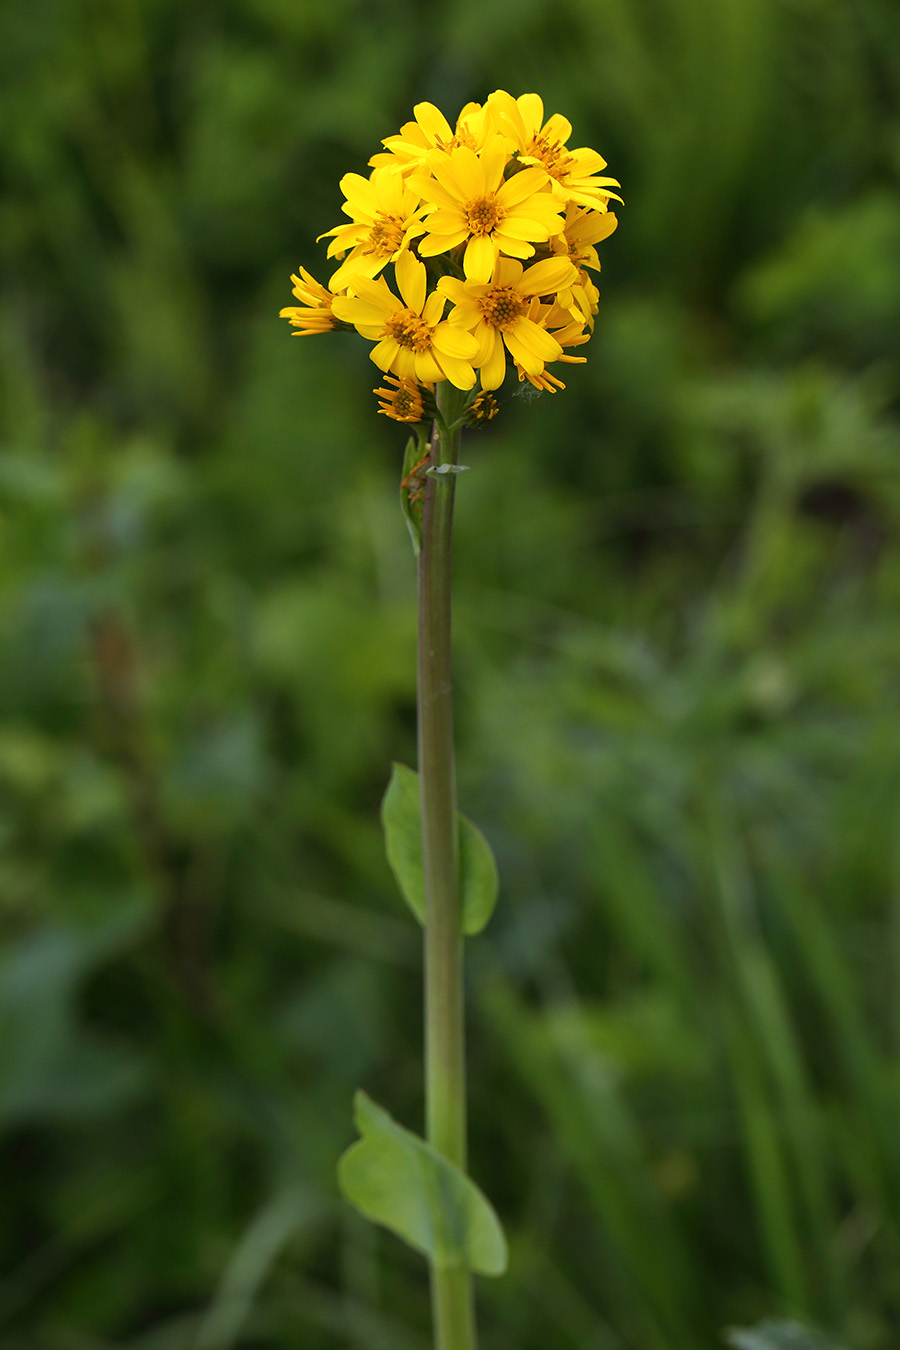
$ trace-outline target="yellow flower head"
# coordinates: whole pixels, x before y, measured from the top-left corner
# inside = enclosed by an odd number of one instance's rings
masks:
[[[565,145],[572,133],[572,126],[566,118],[556,113],[545,123],[543,101],[538,94],[523,94],[517,100],[505,91],[496,91],[489,97],[488,104],[496,114],[499,127],[512,138],[522,162],[543,167],[552,180],[553,191],[565,201],[569,200],[605,212],[610,197],[621,202],[620,197],[609,189],[621,186],[616,179],[597,175],[608,164],[599,153],[586,147],[571,150]]]
[[[492,121],[486,108],[479,104],[470,102],[462,109],[454,130],[436,106],[428,102],[422,102],[414,106],[414,120],[403,125],[400,134],[385,138],[382,143],[386,148],[386,152],[373,155],[369,162],[374,167],[388,167],[405,173],[419,166],[432,149],[449,151],[464,145],[475,151],[482,149],[492,128]]]
[[[332,303],[335,297],[334,293],[320,284],[308,271],[300,267],[300,276],[292,275],[293,295],[301,301],[301,306],[290,306],[280,310],[279,317],[288,318],[292,326],[299,331],[292,335],[310,335],[338,329],[340,325],[332,311]]]
[[[378,390],[379,412],[397,421],[422,424],[435,415],[435,386],[444,381],[471,393],[463,415],[469,426],[487,422],[499,407],[493,393],[503,383],[510,361],[523,381],[552,392],[565,386],[549,368],[553,362],[583,362],[568,350],[588,342],[600,295],[590,273],[601,269],[596,246],[615,231],[618,218],[607,209],[618,182],[601,174],[607,163],[594,149],[569,149],[572,125],[558,113],[545,120],[543,102],[536,93],[514,96],[498,89],[483,104],[467,103],[453,125],[433,103],[417,103],[413,118],[372,157],[369,178],[350,172],[341,179],[347,222],[327,232],[327,256],[341,261],[325,288],[303,269],[292,278],[297,304],[280,311],[301,336],[352,326],[373,345],[369,357],[388,378]]]
[[[396,297],[381,277],[377,281],[356,275],[351,284],[355,294],[334,300],[334,312],[337,317],[354,325],[363,336],[378,343],[369,356],[382,371],[427,384],[448,379],[459,389],[470,389],[476,381],[472,363],[478,345],[470,335],[442,320],[446,297],[436,291],[427,294],[426,268],[407,251],[396,260],[395,273],[402,300]]]
[[[399,422],[418,423],[424,421],[427,415],[423,390],[416,380],[388,375],[385,381],[395,388],[377,388],[373,391],[382,401],[377,411]],[[427,393],[432,392],[430,385]]]
[[[455,307],[450,316],[449,324],[473,332],[477,343],[475,362],[480,371],[482,389],[489,390],[500,388],[507,370],[505,350],[529,372],[539,375],[547,362],[559,359],[563,347],[529,315],[533,297],[553,294],[577,275],[574,266],[565,258],[553,258],[536,263],[525,270],[517,259],[500,258],[495,266],[489,283],[481,284],[444,276],[438,283],[438,290],[454,302]]]
[[[339,183],[346,199],[343,209],[353,223],[335,227],[319,238],[331,237],[326,256],[342,258],[349,248],[350,254],[330,279],[329,285],[336,290],[346,287],[354,274],[373,278],[424,229],[419,208],[420,198],[407,188],[401,176],[388,169],[375,169],[368,180],[355,173],[346,174]]]
[[[500,254],[526,259],[534,255],[534,242],[545,242],[563,230],[563,202],[546,190],[549,182],[546,172],[540,167],[526,168],[504,181],[504,173],[510,158],[508,141],[502,136],[491,136],[480,154],[465,146],[449,151],[432,151],[424,161],[432,176],[420,172],[412,175],[408,182],[433,208],[427,218],[427,232],[417,245],[421,257],[437,256],[465,243],[463,269],[467,279],[480,283],[488,282]]]

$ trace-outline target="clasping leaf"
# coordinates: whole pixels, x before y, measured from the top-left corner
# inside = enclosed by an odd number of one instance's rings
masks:
[[[506,1243],[498,1217],[483,1193],[463,1172],[417,1136],[402,1127],[360,1090],[354,1098],[355,1122],[362,1138],[345,1152],[338,1163],[338,1179],[345,1197],[367,1218],[390,1229],[439,1268],[462,1267],[480,1275],[499,1276],[505,1271],[507,1259]]]
[[[382,812],[387,858],[404,898],[420,922],[424,923],[425,904],[419,775],[405,765],[394,763],[390,782],[382,803]],[[479,933],[490,919],[498,896],[499,882],[497,868],[490,846],[481,831],[466,817],[459,812],[459,871],[461,924],[463,933],[470,936]]]

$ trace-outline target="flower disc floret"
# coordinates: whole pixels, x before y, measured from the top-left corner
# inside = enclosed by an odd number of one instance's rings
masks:
[[[528,302],[525,296],[512,287],[506,286],[489,286],[485,294],[478,299],[478,305],[487,323],[502,331],[510,331],[521,317],[528,309]]]
[[[413,310],[407,308],[398,310],[389,317],[385,326],[386,334],[403,348],[417,353],[431,350],[433,329]]]

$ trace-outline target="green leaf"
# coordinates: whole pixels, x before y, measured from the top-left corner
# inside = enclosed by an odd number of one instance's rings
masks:
[[[382,815],[387,857],[402,894],[419,921],[424,923],[424,881],[419,784],[419,775],[405,765],[394,763],[390,782],[382,803]],[[491,917],[499,892],[499,879],[496,865],[490,846],[481,831],[461,812],[458,816],[459,828],[459,860],[462,930],[469,937],[483,930]]]
[[[462,923],[463,932],[468,936],[476,935],[486,927],[497,901],[499,890],[499,875],[491,848],[480,829],[461,812],[458,816],[459,822],[459,857]]]
[[[400,1126],[361,1090],[354,1097],[355,1122],[362,1138],[344,1153],[338,1163],[338,1179],[344,1195],[365,1217],[390,1229],[440,1268],[461,1267],[485,1276],[499,1276],[506,1270],[507,1254],[505,1239],[497,1214],[481,1191],[464,1173],[417,1136]]]
[[[767,1322],[754,1329],[736,1329],[726,1333],[726,1342],[735,1350],[843,1350],[840,1346],[824,1337],[819,1333],[795,1323],[779,1323]]]
[[[381,813],[387,859],[404,898],[420,922],[424,924],[424,880],[418,774],[403,764],[393,763],[391,778],[382,802]]]

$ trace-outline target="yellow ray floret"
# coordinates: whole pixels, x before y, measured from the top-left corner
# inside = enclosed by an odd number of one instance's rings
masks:
[[[409,244],[411,240],[424,231],[419,197],[408,188],[401,176],[388,169],[375,169],[368,179],[353,173],[345,174],[340,183],[346,199],[342,208],[353,223],[338,226],[319,237],[331,237],[326,256],[342,258],[351,249],[348,257],[330,279],[329,285],[336,290],[346,287],[352,275],[374,277]]]
[[[545,242],[563,230],[564,202],[547,191],[549,181],[546,171],[538,166],[527,167],[504,181],[504,173],[509,160],[509,143],[503,136],[491,135],[480,154],[465,146],[449,151],[431,151],[424,162],[431,176],[421,171],[410,176],[409,183],[432,208],[427,218],[427,232],[417,245],[421,257],[438,255],[465,243],[463,269],[467,279],[486,284],[500,255],[531,258],[535,242]]]
[[[332,304],[335,297],[334,293],[323,286],[304,268],[299,267],[300,277],[292,274],[293,294],[301,302],[301,306],[290,306],[280,310],[279,317],[288,318],[292,326],[299,331],[292,335],[311,335],[335,330],[341,326],[332,312]]]
[[[511,137],[522,162],[543,167],[551,178],[553,192],[563,199],[604,211],[610,199],[622,200],[612,189],[620,186],[617,180],[599,175],[607,163],[599,153],[587,147],[571,150],[565,145],[572,133],[571,122],[556,113],[545,123],[543,101],[536,93],[523,94],[517,100],[505,91],[499,90],[489,96],[488,105],[497,117],[498,127]]]
[[[489,282],[484,284],[444,276],[438,283],[438,290],[452,300],[455,306],[448,322],[473,333],[478,345],[474,363],[479,368],[482,388],[488,390],[499,388],[505,376],[506,362],[504,347],[525,370],[535,375],[541,374],[546,363],[561,358],[562,346],[543,325],[529,316],[533,297],[554,296],[560,288],[570,284],[578,274],[567,258],[552,258],[534,264],[525,271],[518,260],[502,258],[496,263]]]
[[[472,363],[478,344],[472,336],[442,319],[446,297],[436,292],[426,295],[426,267],[406,251],[395,262],[395,275],[402,300],[396,297],[382,278],[375,280],[356,275],[352,281],[353,295],[334,300],[334,313],[339,318],[354,325],[361,335],[377,343],[369,356],[381,370],[425,384],[448,380],[459,389],[470,389],[475,383],[475,374]]]

